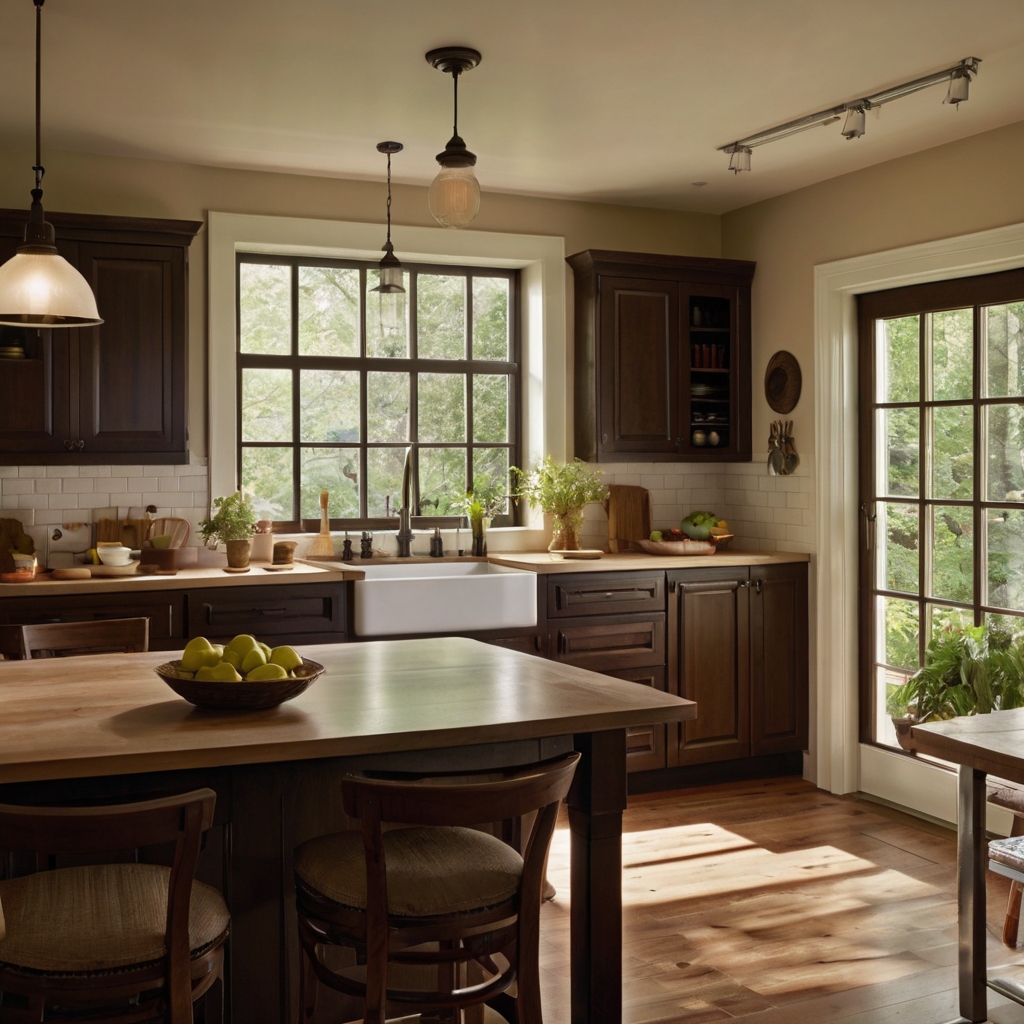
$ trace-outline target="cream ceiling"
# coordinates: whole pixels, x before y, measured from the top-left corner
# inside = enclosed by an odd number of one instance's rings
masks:
[[[406,143],[394,166],[397,180],[426,184],[450,132],[451,81],[425,63],[426,49],[455,42],[482,50],[483,64],[463,79],[460,130],[478,159],[483,189],[720,212],[906,154],[1024,119],[1024,0],[471,0],[48,0],[44,12],[44,109],[47,145],[81,151],[344,177],[381,178],[384,163],[373,147],[384,138]],[[765,127],[939,69],[970,55],[984,59],[969,102],[958,109],[943,105],[941,86],[885,107],[860,140],[845,141],[834,124],[754,151],[752,173],[733,177],[716,147]],[[33,9],[31,0],[0,0],[0,131],[4,148],[23,147],[29,175]]]

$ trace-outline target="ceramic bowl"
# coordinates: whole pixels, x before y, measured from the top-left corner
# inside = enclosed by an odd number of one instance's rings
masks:
[[[131,549],[122,545],[112,546],[97,546],[97,553],[100,560],[104,565],[113,566],[126,566],[131,560]]]

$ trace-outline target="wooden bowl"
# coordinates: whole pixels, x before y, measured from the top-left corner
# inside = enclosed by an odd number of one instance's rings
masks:
[[[715,553],[717,547],[709,541],[698,541],[694,540],[653,542],[648,540],[639,540],[635,542],[648,554],[667,556],[711,555]]]
[[[314,661],[303,659],[303,664],[297,675],[286,679],[232,682],[201,681],[179,677],[174,673],[180,662],[171,662],[160,666],[154,670],[165,683],[181,697],[197,707],[212,710],[262,710],[275,707],[300,695],[324,672],[324,666]]]

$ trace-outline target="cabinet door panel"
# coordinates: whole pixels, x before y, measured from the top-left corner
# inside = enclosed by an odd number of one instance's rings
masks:
[[[552,659],[600,672],[653,665],[663,665],[665,660],[665,613],[637,616],[611,616],[599,619],[564,620],[554,625],[553,632],[555,648]]]
[[[667,767],[667,732],[669,727],[664,723],[650,725],[633,726],[626,730],[627,761],[627,772],[654,770]],[[659,666],[611,671],[604,674],[652,687],[663,692],[667,689],[665,668]]]
[[[205,636],[212,641],[225,641],[240,633],[250,633],[262,640],[272,637],[275,643],[287,642],[282,637],[308,635],[304,642],[313,642],[312,637],[327,634],[325,642],[344,639],[344,584],[314,585],[284,585],[262,588],[246,587],[233,591],[227,588],[221,588],[189,592],[189,637]]]
[[[602,415],[600,449],[604,452],[675,452],[678,433],[678,286],[673,282],[624,278],[601,277],[600,286]]]
[[[806,564],[761,567],[752,569],[751,626],[752,651],[751,670],[751,752],[755,755],[804,750],[808,744],[808,700],[807,573]]]
[[[750,755],[749,656],[749,586],[746,580],[731,578],[718,581],[684,582],[679,585],[679,646],[680,696],[697,702],[697,719],[682,723],[679,757],[679,764],[695,764],[746,757]]]
[[[81,243],[79,256],[82,272],[93,287],[104,324],[79,331],[79,434],[86,452],[184,452],[185,327],[182,304],[173,300],[184,293],[184,251],[173,247],[136,245]]]

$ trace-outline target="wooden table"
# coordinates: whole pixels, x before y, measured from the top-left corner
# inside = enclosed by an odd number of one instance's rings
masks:
[[[326,665],[326,673],[301,697],[272,711],[228,714],[198,711],[173,694],[151,670],[170,656],[159,653],[0,663],[0,800],[36,800],[119,796],[209,784],[218,792],[218,811],[225,823],[224,882],[233,925],[228,1006],[238,1022],[294,1019],[295,938],[291,852],[298,841],[344,826],[337,781],[346,769],[378,763],[401,767],[476,767],[525,763],[575,747],[583,755],[570,796],[572,1024],[617,1024],[621,1019],[621,813],[626,805],[625,730],[628,726],[694,719],[696,704],[646,687],[460,637],[307,647],[301,653]]]
[[[1016,1002],[1024,1004],[1020,987],[1012,982],[997,978],[988,979],[986,963],[986,890],[987,840],[985,824],[986,774],[1024,784],[1024,708],[915,726],[910,730],[918,751],[958,764],[958,889],[960,1021],[982,1022],[987,1020],[987,987]]]

